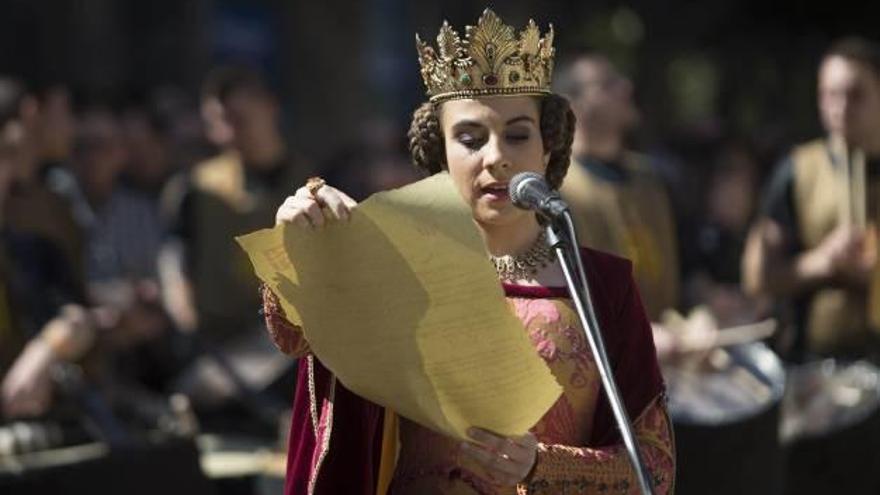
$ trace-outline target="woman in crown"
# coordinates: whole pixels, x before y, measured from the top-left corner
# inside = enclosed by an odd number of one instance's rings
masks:
[[[474,26],[468,26],[464,40],[444,22],[438,37],[439,53],[417,38],[421,71],[430,99],[414,112],[409,138],[414,165],[431,174],[447,170],[463,200],[471,207],[474,221],[494,262],[512,311],[521,319],[533,344],[563,388],[562,397],[524,437],[507,438],[473,427],[469,433],[474,441],[461,443],[418,425],[360,397],[343,387],[310,351],[301,331],[286,319],[275,295],[264,287],[264,310],[269,331],[281,351],[302,358],[294,404],[288,456],[286,494],[344,494],[352,493],[439,494],[638,493],[638,487],[601,386],[597,367],[566,291],[563,273],[554,260],[534,214],[514,206],[507,194],[507,182],[519,172],[541,172],[551,187],[558,189],[569,166],[574,118],[567,101],[549,91],[553,60],[552,29],[543,38],[532,20],[518,36],[488,9]],[[671,493],[674,482],[674,447],[651,330],[626,260],[583,248],[595,305],[617,385],[639,441],[641,452],[658,494]],[[280,205],[275,221],[307,228],[321,227],[329,216],[344,220],[356,205],[347,195],[315,178]]]

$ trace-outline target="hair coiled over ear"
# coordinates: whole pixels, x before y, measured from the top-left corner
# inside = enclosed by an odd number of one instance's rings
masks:
[[[416,109],[413,116],[410,128],[408,132],[409,146],[414,166],[430,175],[437,173],[444,169],[445,159],[445,149],[442,132],[436,110],[433,104],[429,102],[425,102]]]
[[[576,118],[567,99],[554,93],[543,98],[541,109],[541,132],[545,151],[550,153],[548,164],[545,174],[548,184],[555,189],[559,189],[570,165],[571,153],[571,148],[573,140]]]

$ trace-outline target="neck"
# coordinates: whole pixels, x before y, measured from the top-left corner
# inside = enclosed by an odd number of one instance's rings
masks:
[[[483,238],[489,253],[494,256],[513,255],[523,253],[531,247],[540,233],[541,227],[533,215],[524,215],[524,220],[507,225],[496,225],[476,224]]]
[[[286,151],[284,143],[280,136],[266,136],[266,141],[255,147],[244,157],[246,163],[258,169],[269,169],[275,166],[283,157]]]
[[[594,157],[604,161],[617,161],[623,152],[623,137],[619,133],[588,130],[582,128],[578,128],[575,133],[572,149],[573,156],[578,157]]]
[[[859,149],[865,153],[869,157],[880,157],[880,131],[878,131],[860,143],[848,143],[845,137],[838,133],[829,133],[829,140],[832,144],[833,149],[835,145],[841,147],[846,144]]]

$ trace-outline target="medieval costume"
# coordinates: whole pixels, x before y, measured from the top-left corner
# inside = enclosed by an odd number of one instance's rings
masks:
[[[274,292],[263,288],[264,312],[270,335],[283,352],[301,359],[289,443],[286,494],[361,494],[634,493],[639,489],[602,388],[597,367],[566,288],[503,283],[510,310],[519,318],[533,345],[563,389],[562,395],[531,431],[539,443],[532,471],[515,486],[502,486],[479,474],[479,467],[460,456],[459,442],[415,423],[351,392],[312,354],[300,328],[288,321]],[[627,260],[584,248],[582,252],[613,372],[657,493],[671,493],[674,481],[674,450],[661,379],[649,324]],[[475,57],[471,64],[443,64],[434,50],[419,40],[420,63],[432,103],[448,98],[472,98],[548,94],[552,60],[552,31],[542,39],[533,21],[518,38],[488,9],[476,27],[468,28],[465,44],[447,25],[442,28],[439,42],[441,57]]]

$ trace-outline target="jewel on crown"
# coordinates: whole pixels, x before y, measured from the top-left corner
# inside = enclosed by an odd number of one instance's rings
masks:
[[[553,38],[554,34],[552,24],[543,39],[535,22],[530,20],[525,28],[516,37],[513,27],[506,25],[491,9],[485,9],[476,26],[466,26],[464,39],[444,21],[437,38],[437,51],[415,35],[422,77],[431,101],[436,103],[451,99],[498,95],[536,95],[549,94],[554,57]]]

